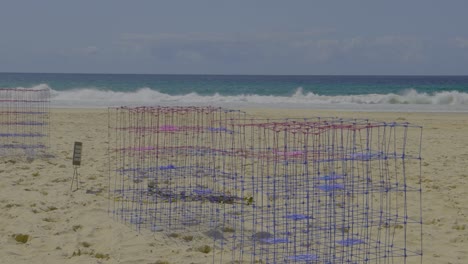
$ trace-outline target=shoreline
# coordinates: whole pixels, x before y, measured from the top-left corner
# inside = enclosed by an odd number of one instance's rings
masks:
[[[370,113],[393,114],[456,114],[454,115],[462,114],[466,115],[468,113],[468,109],[464,110],[440,111],[435,110],[427,111],[417,111],[405,109],[398,110],[390,110],[386,111],[381,109],[355,109],[325,108],[296,107],[296,108],[281,107],[263,106],[253,106],[251,105],[238,107],[234,107],[219,105],[211,105],[209,106],[220,107],[233,110],[239,110],[243,111],[247,110],[255,112],[256,111],[281,111],[285,110],[289,111],[314,112],[325,112],[348,113]],[[132,107],[147,106],[145,107],[169,106],[176,106],[176,104],[172,105],[167,104],[160,104],[156,105],[127,105],[105,106],[68,106],[50,106],[50,109],[54,111],[61,110],[87,110],[94,110],[98,111],[102,110],[106,110],[109,108],[116,108],[124,106]],[[207,104],[183,104],[178,106],[207,106]],[[397,105],[391,105],[394,107]]]

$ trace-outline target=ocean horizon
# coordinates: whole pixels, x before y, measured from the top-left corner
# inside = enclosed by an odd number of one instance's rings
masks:
[[[397,75],[256,75],[170,74],[103,74],[81,73],[0,73],[0,89],[51,89],[51,106],[57,108],[97,108],[121,106],[184,105],[209,105],[233,108],[295,108],[361,111],[433,112],[468,112],[468,76]]]

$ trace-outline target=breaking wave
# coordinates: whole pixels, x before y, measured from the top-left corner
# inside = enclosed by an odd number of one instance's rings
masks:
[[[194,92],[181,95],[171,95],[147,88],[143,88],[130,92],[124,92],[108,90],[101,90],[90,88],[79,88],[71,90],[59,91],[51,89],[52,98],[52,106],[57,107],[102,107],[128,105],[197,105],[206,104],[215,105],[248,106],[314,107],[329,106],[326,108],[335,107],[340,108],[341,105],[354,106],[359,107],[369,105],[386,107],[399,105],[453,106],[468,109],[468,93],[456,91],[444,91],[432,93],[419,92],[413,89],[407,89],[398,94],[391,93],[387,94],[335,95],[337,96],[322,95],[311,92],[305,93],[302,88],[296,89],[295,93],[290,96],[262,95],[253,94],[223,95],[216,93],[212,95],[200,95]],[[34,86],[32,89],[50,88],[45,84]]]

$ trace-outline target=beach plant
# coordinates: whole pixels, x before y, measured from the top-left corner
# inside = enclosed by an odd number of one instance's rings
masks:
[[[231,227],[227,227],[227,226],[223,228],[222,231],[228,233],[234,233],[235,231],[235,229]]]
[[[247,205],[252,205],[254,201],[252,196],[248,197],[246,197],[244,198],[246,202]]]
[[[57,207],[53,206],[49,206],[48,208],[47,206],[47,211],[54,211],[58,209]]]
[[[466,229],[466,225],[464,225],[456,224],[452,226],[452,229],[461,231]]]
[[[186,235],[182,237],[183,240],[187,242],[188,242],[192,241],[194,237],[191,235]]]
[[[198,248],[198,250],[199,252],[207,254],[211,252],[212,250],[212,248],[208,245],[204,245]]]
[[[20,243],[24,244],[28,242],[30,236],[27,234],[15,234],[14,236],[13,234],[14,239],[19,243]]]
[[[79,248],[78,251],[74,251],[72,255],[72,257],[77,256],[81,256],[81,251]]]
[[[42,219],[43,221],[51,223],[52,222],[56,222],[56,220],[50,217],[47,217]]]
[[[91,244],[87,242],[82,242],[80,243],[83,247],[88,248],[92,245]]]
[[[176,238],[180,237],[180,234],[176,233],[170,233],[168,236],[172,238]]]
[[[104,259],[108,260],[110,258],[109,254],[97,253],[93,256],[96,258],[100,259]]]
[[[159,260],[155,262],[153,263],[155,264],[170,264],[170,262],[163,260]]]

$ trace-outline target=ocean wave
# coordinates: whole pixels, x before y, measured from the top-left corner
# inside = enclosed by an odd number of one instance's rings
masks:
[[[132,92],[122,92],[107,90],[100,90],[92,88],[77,88],[72,90],[60,91],[51,89],[52,105],[66,107],[101,107],[127,105],[155,105],[162,104],[171,105],[178,104],[185,105],[189,104],[234,105],[272,105],[281,104],[282,106],[289,105],[316,105],[320,106],[327,105],[400,105],[433,105],[464,106],[468,107],[468,93],[456,91],[444,91],[432,93],[419,92],[413,89],[407,89],[398,94],[391,93],[387,94],[338,95],[336,96],[322,95],[311,92],[305,93],[302,88],[297,88],[294,94],[290,96],[259,95],[253,94],[227,95],[221,95],[217,93],[212,95],[200,95],[196,93],[191,93],[180,95],[172,95],[163,93],[147,88],[142,88]],[[50,88],[47,84],[41,84],[29,89],[39,89]]]

